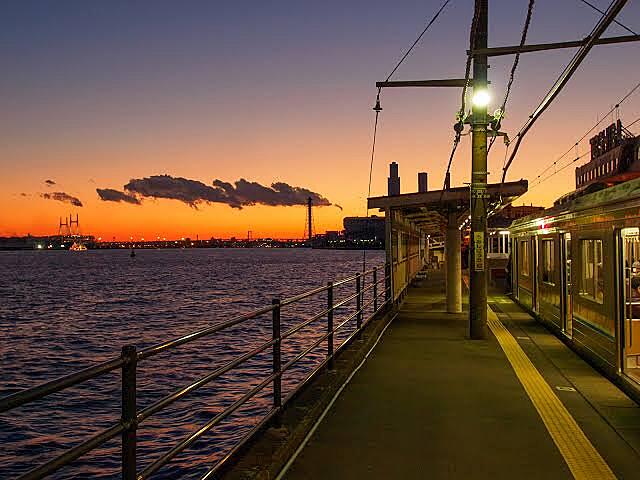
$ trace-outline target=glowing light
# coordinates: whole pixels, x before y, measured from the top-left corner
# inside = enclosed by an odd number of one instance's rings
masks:
[[[479,90],[475,92],[473,96],[472,101],[474,105],[479,107],[483,107],[487,106],[490,100],[490,98],[489,93],[485,90]]]
[[[505,230],[503,230],[499,232],[499,234],[504,235],[508,235],[509,233],[509,231]]]

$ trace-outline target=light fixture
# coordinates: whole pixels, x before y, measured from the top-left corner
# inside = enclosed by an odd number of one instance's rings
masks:
[[[475,92],[474,93],[472,100],[473,104],[478,107],[485,107],[489,104],[490,98],[489,94],[487,90],[482,89]]]

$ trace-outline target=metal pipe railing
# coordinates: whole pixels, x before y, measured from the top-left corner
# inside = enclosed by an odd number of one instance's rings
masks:
[[[92,436],[43,464],[22,475],[19,479],[40,479],[56,471],[119,435],[122,439],[121,452],[122,478],[127,480],[146,479],[165,465],[270,384],[273,388],[272,406],[254,428],[233,447],[233,452],[258,428],[274,418],[278,419],[282,406],[289,401],[324,367],[333,368],[335,355],[348,345],[373,318],[391,304],[391,266],[386,264],[381,279],[377,267],[282,300],[274,299],[271,305],[215,324],[183,336],[139,350],[133,345],[124,346],[120,356],[80,371],[10,395],[0,399],[0,413],[9,411],[121,368],[121,418],[119,423]],[[272,347],[270,374],[223,411],[138,472],[137,431],[143,421],[270,348]],[[142,361],[269,313],[272,318],[271,338],[198,379],[138,411],[137,406],[137,372]],[[305,319],[282,333],[282,308],[326,292],[326,309]],[[313,323],[326,317],[326,331],[283,365],[282,360],[283,341]],[[304,379],[296,384],[283,399],[282,382],[283,374],[326,341],[326,355]],[[336,287],[344,286],[355,281],[355,292],[338,301],[335,300]],[[355,319],[354,331],[336,347],[335,334]],[[355,309],[336,325],[334,314],[355,299]],[[228,458],[229,453],[213,466],[205,476],[210,476]]]

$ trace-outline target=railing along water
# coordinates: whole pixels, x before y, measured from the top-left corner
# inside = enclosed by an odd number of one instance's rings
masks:
[[[172,340],[139,350],[133,345],[124,345],[120,356],[77,372],[10,395],[0,399],[0,413],[7,412],[120,369],[121,373],[121,417],[119,422],[93,435],[41,465],[37,466],[20,476],[21,480],[44,478],[118,436],[121,436],[121,464],[122,478],[128,480],[149,478],[217,425],[230,416],[270,384],[273,389],[273,399],[271,408],[248,433],[243,436],[228,453],[213,466],[202,478],[211,478],[229,456],[236,451],[259,429],[279,414],[282,408],[324,367],[333,368],[334,356],[354,338],[368,322],[389,305],[392,300],[390,267],[387,263],[383,271],[378,267],[369,270],[286,299],[274,299],[271,305],[230,319]],[[139,366],[156,355],[212,335],[269,313],[272,318],[272,334],[270,339],[191,383],[141,409],[137,405],[137,382]],[[260,354],[271,348],[270,374],[238,399],[156,459],[139,468],[137,450],[137,430],[145,420],[193,392]],[[311,316],[282,332],[281,313],[289,306],[326,292],[327,308]],[[286,363],[282,364],[282,346],[284,341],[313,323],[326,318],[326,332],[312,342]],[[282,385],[283,375],[301,360],[321,346],[326,341],[326,354],[323,360],[283,398]],[[334,345],[337,332],[355,319],[355,329],[338,345]],[[346,286],[355,281],[355,292],[336,302],[335,297],[337,287]],[[335,325],[335,318],[340,309],[355,301],[355,310]],[[368,291],[370,299],[364,302]]]

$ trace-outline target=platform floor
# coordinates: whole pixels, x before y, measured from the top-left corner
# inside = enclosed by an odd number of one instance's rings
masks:
[[[369,357],[337,399],[284,476],[289,479],[519,479],[602,478],[602,474],[568,467],[567,455],[553,439],[548,428],[559,430],[565,444],[581,453],[580,435],[586,436],[606,469],[619,479],[640,478],[640,408],[504,295],[494,295],[489,299],[496,319],[507,328],[501,335],[534,364],[534,375],[540,374],[561,407],[565,408],[580,433],[561,426],[547,426],[531,398],[537,393],[527,392],[501,344],[491,332],[485,341],[466,340],[466,313],[456,315],[446,314],[441,279],[432,275],[431,279],[411,289],[399,313]]]

